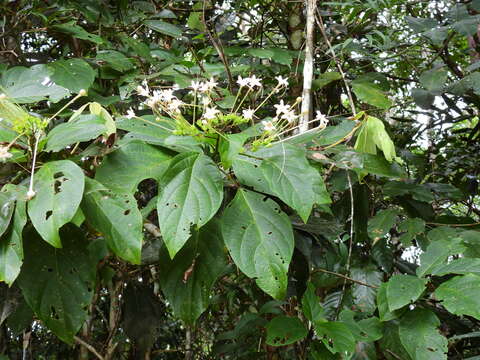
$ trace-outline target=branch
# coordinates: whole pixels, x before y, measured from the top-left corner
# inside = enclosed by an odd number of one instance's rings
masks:
[[[313,271],[313,273],[317,272],[321,272],[336,276],[360,285],[375,289],[379,287],[377,286],[362,282],[363,281],[356,280],[340,273],[338,273],[323,269],[319,268]]]
[[[77,343],[86,348],[98,358],[98,359],[103,360],[105,359],[97,352],[95,348],[83,340],[79,337],[78,336],[74,336],[74,339]]]

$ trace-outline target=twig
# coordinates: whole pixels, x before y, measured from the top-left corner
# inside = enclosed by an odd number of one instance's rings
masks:
[[[83,340],[79,337],[78,336],[74,336],[74,340],[79,344],[85,347],[99,359],[102,360],[104,360],[104,358],[99,354],[95,348]]]
[[[352,278],[342,274],[319,268],[313,271],[313,273],[317,272],[321,272],[333,275],[358,284],[364,286],[371,288],[376,289],[379,287],[377,286],[362,282],[363,281],[356,280]]]

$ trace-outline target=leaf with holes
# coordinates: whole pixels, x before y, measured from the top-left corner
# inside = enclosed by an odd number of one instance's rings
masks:
[[[446,356],[448,342],[446,338],[440,334],[438,328],[440,321],[432,311],[418,308],[408,312],[401,318],[399,328],[399,334],[401,342],[412,359],[419,360],[447,360],[447,354]]]
[[[458,315],[468,315],[480,320],[480,298],[478,294],[480,286],[480,276],[476,274],[469,274],[462,276],[456,276],[440,285],[435,291],[435,298],[441,301],[443,306],[452,313]]]
[[[255,278],[259,287],[276,299],[282,299],[285,295],[288,281],[287,276],[288,267],[293,254],[294,242],[292,226],[288,217],[274,201],[256,193],[239,188],[234,199],[227,207],[222,218],[222,232],[225,243],[236,265],[250,278]]]
[[[429,274],[434,271],[437,267],[441,266],[445,263],[449,256],[458,254],[463,252],[466,248],[462,243],[460,238],[455,238],[451,239],[440,239],[432,242],[427,248],[425,252],[421,254],[420,259],[420,265],[416,271],[417,276],[422,277]],[[429,236],[430,238],[432,235],[430,231]]]
[[[227,263],[223,240],[217,222],[213,220],[193,234],[174,259],[170,259],[167,249],[163,247],[160,253],[159,270],[159,281],[166,298],[171,305],[176,316],[192,326],[196,320],[207,308],[211,300],[211,291],[215,282],[224,270]]]
[[[256,152],[255,156],[263,160],[253,159],[245,156],[241,156],[234,161],[233,166],[235,172],[241,183],[251,186],[256,190],[277,196],[283,201],[297,212],[304,222],[307,222],[314,203],[330,203],[330,198],[324,186],[323,181],[318,171],[309,164],[306,158],[305,150],[299,147],[287,144],[282,144],[270,148],[266,148]]]
[[[207,223],[217,212],[223,200],[223,176],[215,164],[207,155],[190,152],[177,155],[172,159],[168,168],[160,180],[161,190],[157,205],[157,211],[161,232],[171,258],[180,250],[191,235],[191,227],[195,225],[199,228]]]
[[[386,292],[389,310],[392,311],[399,309],[417,300],[425,289],[426,281],[425,279],[421,279],[414,276],[409,275],[395,274],[388,280]]]
[[[135,192],[139,183],[143,180],[148,178],[157,179],[161,177],[167,168],[170,160],[171,156],[164,151],[140,141],[133,141],[121,145],[120,148],[106,156],[101,164],[97,169],[95,179],[105,184],[108,184],[109,188],[125,192]]]
[[[304,339],[308,332],[298,317],[277,316],[270,321],[266,326],[267,335],[266,342],[268,345],[275,346],[284,346],[292,344],[298,341]]]
[[[374,242],[378,241],[381,238],[388,234],[391,229],[394,225],[399,211],[394,209],[388,209],[386,210],[382,210],[377,213],[373,218],[369,220],[368,225],[368,234],[370,238],[374,240]]]
[[[32,230],[25,234],[25,261],[18,279],[18,283],[27,302],[41,321],[56,335],[65,342],[72,344],[74,336],[87,318],[87,308],[93,298],[93,290],[95,286],[96,264],[89,255],[86,247],[88,243],[83,236],[83,232],[71,224],[60,231],[63,249],[55,249],[47,244]]]
[[[330,352],[334,353],[354,352],[355,348],[355,338],[349,328],[345,323],[337,321],[330,321],[332,322],[318,323],[314,324],[315,330],[318,336]]]
[[[22,232],[27,220],[25,196],[26,190],[20,186],[16,187],[10,184],[4,185],[4,189],[8,189],[6,193],[0,193],[0,199],[2,195],[8,195],[16,201],[12,224],[4,236],[0,238],[0,281],[3,281],[10,285],[14,282],[20,272],[24,256],[23,251]]]
[[[86,183],[85,195],[81,206],[82,210],[85,215],[88,222],[96,229],[104,235],[109,248],[119,257],[134,264],[140,264],[141,258],[141,250],[143,235],[143,222],[141,214],[137,206],[137,202],[132,194],[116,192],[107,188],[99,182],[90,178],[86,178]]]
[[[472,273],[480,276],[480,258],[458,258],[460,259],[455,259],[451,261],[446,264],[435,267],[431,273],[437,276],[443,276],[449,274],[467,274]]]
[[[75,215],[80,204],[83,195],[85,180],[83,172],[75,163],[67,160],[61,160],[44,164],[35,176],[34,189],[36,193],[35,197],[28,203],[28,214],[35,228],[45,241],[58,248],[62,246],[58,232],[60,228],[71,220]]]
[[[96,115],[80,115],[75,121],[63,123],[53,128],[48,134],[47,138],[46,151],[52,151],[56,152],[61,150],[70,145],[81,142],[92,140],[103,134],[107,133],[107,128],[105,124],[105,120],[101,117]]]

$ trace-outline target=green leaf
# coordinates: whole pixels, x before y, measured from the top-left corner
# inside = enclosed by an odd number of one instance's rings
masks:
[[[312,283],[308,283],[307,289],[303,295],[302,300],[302,309],[303,313],[308,320],[314,323],[319,322],[324,322],[328,321],[324,318],[323,310],[320,299],[315,293],[315,288]]]
[[[306,158],[305,150],[299,147],[287,144],[282,144],[255,152],[255,156],[264,159],[262,161],[243,156],[236,159],[233,163],[233,167],[236,175],[241,183],[251,186],[256,190],[277,196],[283,201],[297,212],[304,222],[307,221],[314,203],[330,203],[330,198],[324,186],[323,181],[318,171],[310,165]]]
[[[389,280],[387,284],[386,294],[387,296],[389,310],[392,311],[402,308],[404,306],[416,301],[421,295],[425,289],[425,286],[427,282],[425,279],[421,279],[411,275],[395,274]]]
[[[439,26],[439,22],[434,19],[430,18],[417,18],[409,16],[405,16],[405,20],[406,20],[408,25],[417,33],[420,33],[429,30],[438,26]]]
[[[86,185],[85,194],[82,204],[82,208],[87,220],[93,227],[104,235],[109,248],[119,257],[134,264],[140,264],[141,260],[141,250],[143,235],[143,220],[140,211],[138,210],[136,200],[132,194],[116,192],[107,188],[99,182],[90,178],[86,178]]]
[[[429,70],[422,73],[419,78],[420,82],[424,88],[431,92],[441,91],[445,85],[447,81],[448,75],[448,71],[442,68],[437,68],[439,69]]]
[[[389,306],[387,296],[387,291],[388,283],[381,283],[380,287],[377,290],[377,297],[376,299],[380,321],[385,322],[397,318],[399,315],[399,311],[395,311],[393,312],[389,310]]]
[[[22,231],[27,221],[26,208],[26,203],[24,200],[25,192],[19,189],[20,191],[16,197],[16,204],[11,227],[0,239],[0,281],[4,281],[10,286],[15,280],[19,274],[23,261],[24,254],[23,254]],[[9,196],[10,200],[15,198],[10,191],[6,193],[0,193],[0,210],[8,212],[13,211],[14,205],[13,203],[3,201],[4,194],[5,195]],[[4,220],[0,214],[0,221]]]
[[[460,258],[451,261],[447,264],[442,265],[434,268],[430,274],[438,276],[443,276],[449,274],[467,274],[471,273],[475,274],[480,275],[480,258]]]
[[[113,50],[104,50],[98,51],[96,57],[97,61],[104,61],[113,69],[120,72],[124,72],[130,70],[135,67],[132,61],[120,52]]]
[[[378,241],[381,238],[388,234],[395,224],[399,211],[395,209],[388,209],[386,210],[380,210],[374,217],[369,220],[368,225],[368,234],[370,238],[374,240],[374,242]]]
[[[390,196],[400,196],[404,195],[409,194],[416,200],[426,202],[431,202],[435,200],[429,188],[422,184],[416,184],[397,181],[391,181],[383,186],[383,191],[385,195]]]
[[[357,341],[365,342],[369,342],[376,341],[382,338],[383,334],[383,325],[377,317],[370,317],[365,319],[359,320],[355,319],[355,315],[358,314],[351,310],[345,308],[340,314],[339,319],[347,325]]]
[[[219,149],[220,156],[222,164],[225,169],[229,169],[231,167],[233,162],[240,152],[243,150],[243,146],[247,139],[254,136],[259,135],[259,127],[249,127],[248,129],[239,133],[235,134],[227,134],[220,138]]]
[[[418,308],[408,312],[401,318],[399,328],[399,334],[401,342],[412,359],[419,360],[447,360],[446,354],[448,342],[446,338],[439,333],[438,328],[440,322],[433,312],[425,309]]]
[[[352,289],[352,293],[356,307],[366,313],[373,313],[376,308],[375,300],[376,298],[376,289],[374,288],[354,283]],[[382,273],[376,270],[376,266],[370,265],[360,268],[352,268],[350,276],[355,280],[374,286],[380,286],[382,278]]]
[[[314,324],[317,335],[322,341],[327,348],[333,353],[355,352],[355,338],[349,328],[345,323],[336,321],[335,322],[331,321],[333,322],[319,323]]]
[[[438,267],[442,265],[447,260],[449,256],[454,255],[461,253],[465,250],[465,246],[461,242],[461,238],[455,238],[451,240],[447,239],[442,239],[433,241],[427,248],[425,252],[420,255],[420,265],[416,271],[417,276],[422,277],[431,273]]]
[[[211,221],[199,230],[193,232],[191,237],[173,260],[169,256],[167,249],[163,247],[160,253],[159,270],[159,279],[164,295],[172,307],[175,315],[188,324],[193,325],[197,318],[207,309],[212,297],[212,289],[215,282],[225,269],[226,263],[223,240],[217,222]]]
[[[96,115],[80,115],[75,121],[63,123],[56,126],[48,133],[46,146],[45,150],[57,152],[63,149],[67,146],[77,143],[92,140],[107,132],[104,119]]]
[[[390,162],[396,158],[395,147],[390,137],[386,131],[382,121],[369,115],[367,119],[360,129],[355,145],[355,149],[359,151],[375,155],[377,146],[382,151],[386,159]]]
[[[414,88],[410,91],[412,92],[412,96],[416,104],[423,109],[430,109],[435,99],[435,95],[432,93],[426,90],[418,88]]]
[[[273,201],[259,194],[239,188],[234,199],[227,207],[222,218],[222,232],[225,243],[236,265],[250,278],[255,278],[259,287],[276,299],[281,299],[285,296],[288,281],[287,276],[288,267],[293,253],[294,243],[293,232],[290,221],[287,215],[281,211],[279,205]]]
[[[14,212],[15,206],[15,197],[11,194],[7,192],[0,192],[0,237],[7,230]]]
[[[407,232],[401,235],[399,239],[403,245],[407,247],[411,245],[412,240],[419,234],[424,233],[425,229],[425,221],[419,218],[408,218],[399,224],[398,230],[402,232]]]
[[[352,81],[352,89],[356,96],[362,101],[369,104],[383,109],[387,109],[391,107],[392,103],[380,88],[376,84],[363,81]]]
[[[61,229],[61,236],[63,245],[63,249],[54,249],[43,241],[31,230],[25,237],[25,260],[18,281],[20,287],[27,302],[41,321],[56,335],[65,342],[72,344],[74,336],[87,318],[87,309],[92,299],[95,285],[96,264],[91,258],[86,248],[88,243],[80,230],[72,226]]]
[[[340,73],[331,71],[332,72],[326,72],[319,75],[312,83],[312,90],[315,91],[324,87],[332,82],[342,79],[342,77]]]
[[[355,122],[350,120],[343,120],[341,123],[335,126],[327,126],[319,135],[314,141],[318,146],[322,146],[329,145],[335,143],[339,141],[352,132],[355,126]]]
[[[161,188],[157,205],[157,212],[162,236],[171,258],[180,250],[191,235],[191,227],[195,225],[199,228],[207,223],[217,212],[223,200],[223,176],[215,164],[208,156],[194,152],[178,154],[172,159],[168,168],[159,181]]]
[[[53,246],[58,248],[62,247],[58,231],[62,226],[71,221],[76,213],[82,199],[84,188],[84,175],[82,169],[72,162],[67,160],[62,160],[45,163],[35,175],[34,190],[36,194],[34,198],[28,202],[28,214],[35,228],[44,240]]]
[[[442,305],[450,312],[457,315],[468,315],[480,320],[480,298],[478,295],[478,290],[480,287],[480,275],[474,274],[468,274],[463,276],[456,276],[449,280],[443,283],[436,289],[434,294],[436,299],[442,301]]]
[[[4,72],[1,79],[0,86],[9,99],[19,104],[26,103],[32,103],[48,99],[53,102],[57,102],[69,95],[69,90],[57,85],[51,81],[52,71],[45,65],[35,65],[29,68],[21,67],[14,67]]]
[[[151,178],[156,180],[160,178],[168,167],[171,156],[155,147],[139,141],[133,141],[121,145],[117,150],[105,157],[102,163],[97,169],[95,179],[105,184],[108,184],[109,188],[123,192],[135,192],[139,183],[145,179]]]
[[[68,34],[76,38],[89,41],[99,45],[104,43],[103,39],[100,36],[92,34],[88,32],[80,26],[76,25],[74,20],[66,23],[58,25],[55,25],[51,27],[54,30],[64,33]]]
[[[266,326],[267,333],[266,342],[268,345],[275,346],[284,346],[292,344],[306,337],[308,331],[302,323],[297,317],[277,316],[270,321]]]
[[[183,34],[183,32],[181,28],[177,26],[167,22],[160,20],[148,20],[143,23],[151,29],[158,32],[175,38],[180,38]]]
[[[69,59],[65,60],[59,60],[48,64],[48,67],[53,70],[52,79],[55,83],[69,90],[74,93],[78,93],[82,89],[88,90],[89,87],[93,84],[95,77],[95,72],[88,63],[81,59]]]

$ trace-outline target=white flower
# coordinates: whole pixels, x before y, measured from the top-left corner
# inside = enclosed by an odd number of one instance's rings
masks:
[[[131,119],[135,117],[136,117],[136,115],[132,108],[130,107],[127,112],[126,117],[126,118]]]
[[[221,112],[214,107],[210,108],[207,107],[204,112],[203,115],[204,118],[210,120],[210,119],[214,119],[217,115],[216,114]]]
[[[249,84],[249,78],[243,78],[240,76],[238,76],[237,84],[242,87],[250,85]]]
[[[201,99],[202,106],[203,105],[209,105],[211,103],[211,99],[207,96],[203,96]]]
[[[9,147],[5,146],[0,146],[0,160],[5,160],[11,158],[13,155],[8,151],[9,149]]]
[[[283,86],[288,87],[289,83],[288,82],[288,78],[282,78],[282,76],[278,76],[274,78],[277,79],[278,83],[278,86]]]
[[[168,105],[169,110],[175,112],[180,112],[179,108],[183,105],[183,102],[181,100],[174,98]]]
[[[250,109],[247,109],[242,111],[242,115],[245,119],[250,120],[252,119],[255,112],[255,111],[256,110],[248,108]]]
[[[174,99],[176,99],[176,98],[173,94],[174,90],[172,89],[166,89],[164,90],[160,90],[159,95],[161,100],[165,101],[166,102],[170,102]]]
[[[210,80],[204,83],[203,82],[200,88],[200,91],[205,92],[211,91],[214,88],[218,85],[218,83],[214,81],[213,76]]]
[[[317,110],[316,112],[316,116],[314,120],[318,121],[320,122],[319,126],[322,127],[326,127],[329,121],[321,112]]]
[[[288,123],[291,123],[295,121],[297,117],[294,112],[295,111],[287,111],[286,113],[285,111],[281,117],[281,118],[287,120]]]
[[[198,81],[192,81],[191,83],[191,87],[194,91],[198,91],[202,85],[202,83]]]
[[[145,82],[145,87],[143,87],[139,85],[136,90],[137,92],[140,96],[149,97],[150,95],[150,91],[148,86]]]
[[[175,84],[172,86],[172,90],[175,91],[180,89],[180,88],[179,84]]]
[[[254,75],[249,78],[247,78],[248,82],[248,85],[252,88],[254,88],[256,86],[260,87],[262,86],[261,81],[263,79],[259,78],[255,78],[257,77]]]
[[[279,104],[274,105],[274,106],[276,109],[277,116],[278,115],[283,114],[288,112],[290,111],[290,107],[288,104],[284,104],[283,100],[281,100]]]
[[[275,130],[276,129],[272,121],[262,121],[263,129],[266,131],[270,132]]]

